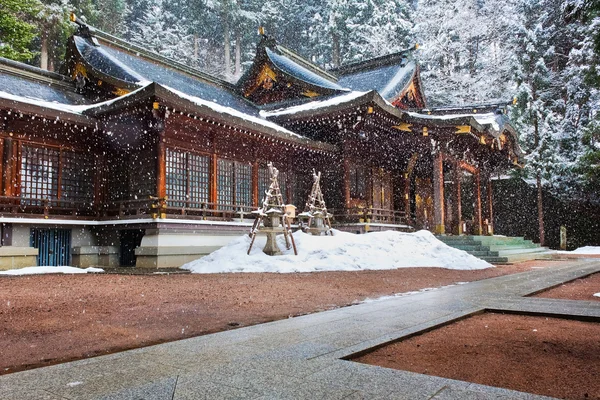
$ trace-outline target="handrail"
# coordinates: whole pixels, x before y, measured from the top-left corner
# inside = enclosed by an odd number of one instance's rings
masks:
[[[336,209],[332,210],[334,223],[383,223],[408,225],[408,219],[406,213],[402,211],[371,207],[349,207],[341,209]]]

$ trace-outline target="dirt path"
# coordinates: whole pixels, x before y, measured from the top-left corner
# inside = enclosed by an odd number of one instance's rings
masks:
[[[0,374],[169,341],[270,321],[347,305],[356,301],[404,292],[526,271],[532,267],[565,265],[570,262],[530,262],[476,271],[461,271],[436,268],[410,268],[386,271],[332,272],[297,274],[236,274],[127,276],[123,275],[49,275],[0,278]]]
[[[354,360],[369,364],[427,374],[566,399],[600,399],[600,324],[562,319],[489,313],[472,317],[412,338],[382,348]]]
[[[600,293],[600,273],[596,273],[585,278],[577,279],[576,280],[556,287],[547,291],[541,292],[534,297],[551,298],[573,300],[600,301],[600,297],[594,296],[595,293]]]

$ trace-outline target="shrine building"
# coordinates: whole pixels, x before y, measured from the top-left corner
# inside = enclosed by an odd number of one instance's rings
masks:
[[[407,231],[427,229],[437,234],[492,234],[494,221],[491,176],[524,163],[515,132],[506,115],[506,104],[428,109],[412,49],[326,71],[262,34],[253,64],[236,84],[231,84],[97,30],[78,21],[78,31],[68,39],[66,60],[58,73],[0,58],[0,269],[37,265],[176,267],[207,254],[248,231],[254,219],[250,213],[258,207],[269,182],[267,163],[272,162],[278,168],[285,202],[303,210],[312,181],[312,169],[322,172],[321,185],[335,228],[357,233],[391,229]]]

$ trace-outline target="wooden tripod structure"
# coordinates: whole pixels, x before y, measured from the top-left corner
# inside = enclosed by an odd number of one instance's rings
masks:
[[[306,203],[305,210],[300,216],[307,217],[308,219],[305,229],[314,234],[319,234],[322,232],[333,235],[330,218],[332,216],[328,213],[320,185],[321,171],[317,174],[313,169],[313,183],[311,192]],[[313,227],[313,222],[318,219],[322,219],[323,223]]]
[[[247,254],[249,255],[253,245],[257,232],[264,231],[269,235],[273,235],[272,239],[274,240],[275,235],[274,231],[281,226],[285,238],[287,250],[292,246],[296,256],[297,250],[292,233],[291,224],[285,211],[285,207],[278,181],[278,176],[279,172],[270,161],[268,165],[270,177],[270,185],[268,189],[265,193],[261,208],[253,212],[256,214],[256,218],[249,234],[251,241]],[[278,221],[278,227],[273,222],[276,217]]]

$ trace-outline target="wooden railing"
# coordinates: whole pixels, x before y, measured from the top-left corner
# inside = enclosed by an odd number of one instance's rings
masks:
[[[48,218],[52,216],[67,216],[75,218],[81,218],[88,219],[92,217],[97,217],[97,211],[92,202],[80,201],[61,199],[40,199],[4,196],[0,196],[0,214],[5,215],[13,215],[17,216],[30,215],[39,215]]]
[[[175,200],[153,197],[116,201],[100,205],[89,202],[58,199],[41,199],[18,197],[0,196],[0,215],[5,216],[22,217],[26,216],[47,218],[60,217],[74,219],[107,220],[114,219],[163,218],[177,218],[230,221],[247,218],[253,218],[252,212],[256,208],[251,206],[231,204],[221,204],[181,200]]]
[[[353,207],[354,208],[336,209],[332,210],[333,218],[333,223],[343,224],[356,223],[383,223],[397,225],[408,225],[408,219],[405,212],[378,208],[368,207],[363,208]]]

